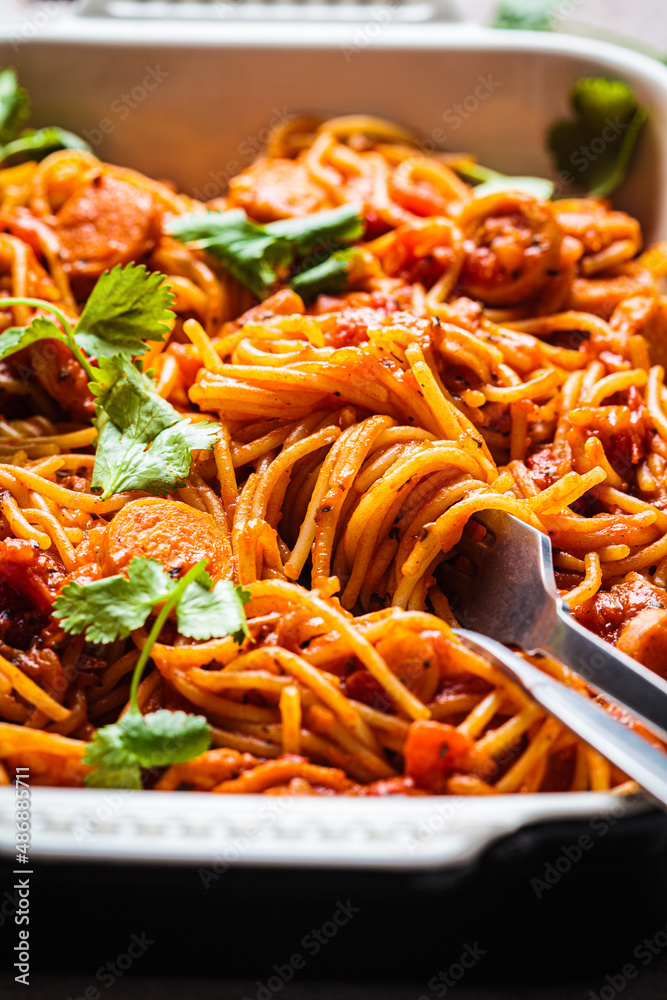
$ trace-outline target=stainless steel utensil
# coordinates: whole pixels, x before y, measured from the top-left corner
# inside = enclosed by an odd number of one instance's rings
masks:
[[[506,645],[514,645],[528,652],[550,654],[584,678],[595,689],[626,709],[660,737],[667,742],[667,682],[580,625],[572,616],[557,592],[554,576],[550,541],[545,535],[505,512],[488,510],[475,516],[488,531],[482,542],[463,541],[465,555],[470,561],[470,569],[462,572],[449,563],[440,564],[437,576],[460,625]]]
[[[455,630],[467,645],[493,663],[528,693],[536,702],[640,784],[658,800],[667,809],[667,758],[665,754],[617,720],[601,707],[584,695],[554,679],[492,639],[466,630]]]

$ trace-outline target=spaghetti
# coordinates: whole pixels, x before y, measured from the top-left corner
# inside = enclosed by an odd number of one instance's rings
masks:
[[[666,246],[643,251],[638,222],[595,197],[545,202],[517,189],[478,197],[457,171],[470,157],[425,153],[405,130],[377,119],[355,116],[322,122],[294,119],[273,132],[264,155],[229,183],[229,194],[209,209],[240,209],[260,224],[352,204],[365,219],[344,292],[320,294],[309,306],[285,283],[261,303],[214,257],[167,234],[169,221],[205,207],[153,180],[70,149],[0,173],[0,295],[44,298],[75,320],[101,273],[134,260],[163,275],[175,297],[176,321],[166,342],[150,342],[143,370],[154,369],[159,395],[185,416],[211,412],[221,424],[213,451],[196,451],[186,486],[160,500],[134,490],[102,500],[91,490],[94,402],[85,372],[63,343],[41,340],[0,365],[0,636],[0,780],[6,783],[17,766],[30,766],[33,783],[78,786],[90,769],[81,759],[95,731],[127,712],[131,674],[148,631],[99,647],[65,633],[51,613],[54,598],[68,580],[94,580],[125,572],[133,556],[151,556],[176,576],[207,558],[211,575],[247,587],[249,639],[187,640],[169,621],[151,652],[152,669],[138,687],[138,705],[145,714],[161,707],[206,715],[214,747],[191,760],[144,774],[146,788],[273,794],[470,794],[636,788],[616,767],[606,765],[451,632],[455,621],[437,581],[439,563],[466,558],[456,548],[463,535],[479,536],[476,512],[502,508],[550,535],[562,593],[576,618],[653,669],[667,674],[667,391],[664,380],[667,304],[658,286],[667,269]],[[541,658],[537,665],[591,698],[595,695],[572,671]],[[32,306],[0,309],[0,330],[31,322]]]

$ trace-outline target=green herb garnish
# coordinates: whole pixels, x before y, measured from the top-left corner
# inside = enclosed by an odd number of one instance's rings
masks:
[[[520,191],[542,200],[548,200],[553,196],[555,189],[554,183],[548,179],[530,176],[514,176],[506,175],[471,161],[457,165],[456,170],[466,179],[477,183],[473,193],[473,198],[479,198],[488,195],[508,191]]]
[[[157,561],[136,556],[129,565],[127,577],[119,575],[83,584],[72,582],[65,586],[55,602],[53,614],[66,632],[84,635],[90,642],[109,643],[128,636],[131,631],[144,625],[156,604],[164,602],[151,629],[134,670],[130,690],[130,710],[116,723],[100,728],[87,748],[83,761],[97,769],[84,778],[89,787],[141,788],[141,767],[165,766],[188,760],[205,751],[210,744],[210,726],[203,716],[165,710],[142,715],[137,702],[138,687],[151,650],[173,608],[176,612],[178,630],[183,635],[198,639],[231,635],[238,644],[249,634],[243,606],[249,599],[250,593],[224,579],[214,584],[206,569],[206,560],[202,560],[179,580],[174,580]]]
[[[547,31],[552,27],[554,3],[550,0],[503,0],[498,5],[492,25],[495,28],[517,30]]]
[[[297,257],[302,257],[310,253],[318,247],[323,246],[350,243],[362,236],[364,229],[364,219],[353,205],[345,205],[335,209],[318,212],[304,217],[279,220],[264,227],[273,237],[286,240]]]
[[[548,143],[564,182],[598,196],[606,197],[613,193],[625,180],[632,155],[639,135],[648,115],[648,109],[639,105],[630,86],[621,81],[597,77],[581,78],[573,87],[570,97],[574,118],[556,121],[549,131]]]
[[[239,642],[248,632],[242,606],[249,594],[224,579],[214,585],[205,568],[205,560],[197,565],[197,571],[175,580],[156,560],[136,556],[129,564],[127,576],[117,575],[86,583],[69,582],[55,600],[54,616],[60,620],[63,628],[73,634],[84,634],[88,642],[105,644],[127,637],[131,631],[144,625],[155,605],[163,601],[169,601],[169,610],[176,605],[178,629],[181,634],[201,640],[231,634]]]
[[[97,448],[92,483],[93,489],[101,491],[103,499],[122,490],[142,490],[159,496],[183,486],[191,467],[193,450],[212,448],[219,426],[209,421],[191,423],[156,393],[154,381],[140,371],[131,358],[144,354],[147,348],[146,340],[163,341],[169,332],[172,295],[161,274],[148,272],[144,266],[132,264],[104,273],[97,282],[77,323],[73,326],[61,310],[45,300],[26,298],[2,299],[2,307],[24,304],[50,312],[60,323],[39,315],[25,328],[12,327],[0,334],[0,360],[40,340],[56,339],[68,346],[88,375],[91,390],[96,397]]]
[[[149,273],[144,266],[131,263],[124,267],[119,266],[101,276],[92,291],[81,316],[74,327],[60,309],[46,300],[20,297],[4,298],[1,303],[3,308],[22,304],[39,308],[54,315],[60,322],[61,328],[44,316],[37,317],[25,328],[10,327],[0,335],[0,360],[38,340],[55,339],[67,344],[91,379],[96,379],[96,370],[82,353],[82,349],[95,358],[130,357],[143,354],[148,349],[144,339],[163,341],[169,332],[169,322],[174,316],[170,309],[173,297],[161,274]]]
[[[347,248],[335,252],[320,264],[299,273],[291,280],[291,286],[307,304],[321,294],[337,294],[343,291],[348,287],[350,269],[357,251],[353,248]]]
[[[205,250],[213,257],[225,266],[236,279],[251,290],[259,298],[263,298],[268,290],[277,280],[277,268],[287,268],[291,258],[289,244],[285,240],[274,237],[266,232],[266,228],[247,219],[244,212],[240,209],[227,212],[209,212],[203,215],[194,214],[177,217],[169,222],[166,227],[167,231],[181,241]]]
[[[102,491],[102,498],[127,490],[143,490],[154,495],[161,495],[183,486],[191,468],[193,449],[211,450],[220,425],[207,421],[193,423],[179,415],[173,407],[156,393],[153,380],[144,375],[126,358],[101,358],[91,389],[97,400],[95,423],[99,432],[92,484],[93,489]]]
[[[283,220],[265,225],[252,222],[241,209],[181,216],[171,220],[166,227],[168,232],[179,240],[204,250],[225,266],[234,277],[261,299],[269,293],[279,280],[288,278],[290,267],[307,265],[302,273],[308,272],[306,257],[320,246],[331,255],[338,251],[342,245],[360,238],[363,232],[363,219],[352,205],[335,209],[312,214],[303,218]]]
[[[146,341],[164,341],[169,331],[174,315],[170,308],[173,303],[173,295],[164,281],[164,274],[148,272],[144,266],[131,263],[124,267],[119,266],[101,275],[88,299],[76,327],[75,336],[78,344],[90,355],[98,358],[118,355],[128,358],[142,355],[147,349]]]
[[[70,149],[91,152],[91,148],[87,142],[73,133],[58,126],[49,126],[38,130],[28,129],[23,130],[16,138],[9,142],[0,149],[0,163],[19,157],[23,160],[40,160],[50,153],[62,149]]]
[[[613,193],[625,180],[638,137],[648,115],[648,109],[639,105],[631,88],[622,81],[593,77],[580,79],[573,88],[570,96],[574,118],[556,121],[548,131],[547,142],[553,155],[563,183],[582,189],[591,194],[606,197]],[[546,200],[554,195],[555,185],[548,179],[533,177],[511,177],[472,162],[457,165],[457,172],[469,181],[477,182],[473,197],[478,198],[489,194],[512,190],[524,191],[535,197]]]
[[[39,160],[49,153],[62,148],[91,151],[89,144],[75,134],[56,126],[49,126],[38,130],[21,128],[29,116],[30,102],[27,91],[18,85],[16,73],[13,69],[0,70],[0,164],[17,158]]]
[[[30,104],[28,93],[25,89],[19,86],[16,74],[13,69],[0,70],[0,146],[4,147],[8,143],[15,138],[21,127],[28,117]]]

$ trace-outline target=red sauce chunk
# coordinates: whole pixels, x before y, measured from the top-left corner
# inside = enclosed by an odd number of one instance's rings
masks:
[[[445,793],[447,779],[452,771],[457,769],[473,746],[473,742],[466,736],[450,725],[430,720],[419,720],[410,725],[404,751],[405,761],[405,774],[413,779],[417,787],[436,794]]]
[[[607,641],[615,643],[626,624],[639,613],[648,609],[667,609],[667,595],[664,590],[656,587],[639,574],[633,572],[620,584],[614,585],[609,592],[600,591],[590,600],[574,611],[575,618],[583,625]]]

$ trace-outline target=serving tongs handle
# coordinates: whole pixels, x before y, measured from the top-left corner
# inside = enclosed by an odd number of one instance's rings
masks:
[[[449,563],[441,564],[444,593],[452,600],[452,611],[462,626],[528,652],[550,655],[581,676],[599,693],[625,709],[667,743],[667,681],[584,628],[572,617],[556,586],[550,537],[504,511],[486,510],[476,515],[489,536],[483,543],[468,544],[463,554],[469,554],[474,573],[453,572]]]
[[[597,704],[580,693],[549,676],[496,641],[478,633],[463,629],[455,629],[456,634],[474,651],[488,659],[516,683],[550,714],[564,723],[569,729],[635,780],[659,802],[667,810],[667,755],[619,721]]]
[[[602,693],[615,703],[624,708],[667,743],[667,681],[589,631],[572,617],[563,602],[559,600],[555,625],[552,633],[547,642],[540,646],[540,651],[554,656],[557,660],[570,667],[594,688]]]

